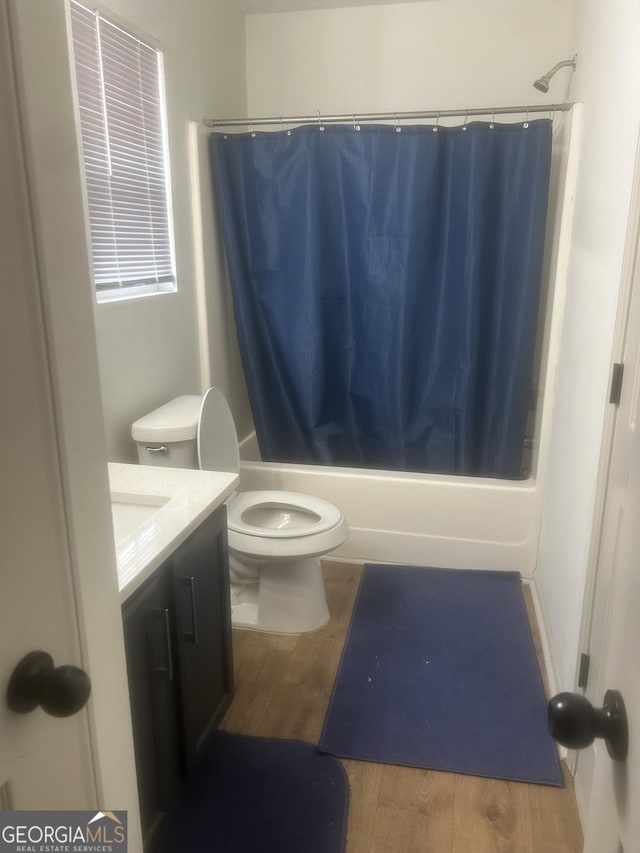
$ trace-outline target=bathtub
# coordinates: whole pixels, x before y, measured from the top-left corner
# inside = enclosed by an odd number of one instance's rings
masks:
[[[518,570],[526,579],[531,577],[535,564],[541,497],[539,485],[535,479],[515,481],[305,465],[261,462],[253,433],[241,443],[240,490],[281,489],[308,493],[326,499],[341,509],[350,527],[350,538],[331,555],[340,560],[403,563],[446,567]]]

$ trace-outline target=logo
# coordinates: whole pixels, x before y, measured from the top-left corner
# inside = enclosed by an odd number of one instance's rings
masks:
[[[127,853],[127,811],[5,811],[0,813],[0,853]]]

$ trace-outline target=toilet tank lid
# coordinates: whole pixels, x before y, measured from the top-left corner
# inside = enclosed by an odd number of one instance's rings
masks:
[[[195,440],[196,437],[202,399],[201,395],[184,395],[174,399],[135,421],[132,425],[131,432],[133,439],[138,442],[150,442],[159,443]]]

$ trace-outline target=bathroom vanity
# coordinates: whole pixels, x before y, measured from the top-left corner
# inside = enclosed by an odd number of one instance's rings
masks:
[[[237,481],[233,475],[189,470],[109,465],[123,612],[124,632],[134,736],[142,828],[146,850],[152,850],[166,816],[178,796],[182,782],[192,774],[207,735],[217,727],[233,696],[233,673],[225,500]]]

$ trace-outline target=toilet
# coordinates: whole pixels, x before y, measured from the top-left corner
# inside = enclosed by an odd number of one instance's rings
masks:
[[[319,629],[329,621],[329,614],[319,558],[342,544],[348,538],[348,526],[342,512],[330,503],[319,498],[297,492],[268,490],[244,492],[232,495],[227,502],[227,512],[232,620],[234,626],[277,633],[301,633]],[[218,388],[211,388],[203,395],[184,395],[171,401],[136,421],[131,429],[141,464],[211,470],[238,473],[240,464],[237,435],[232,415],[226,400]]]

